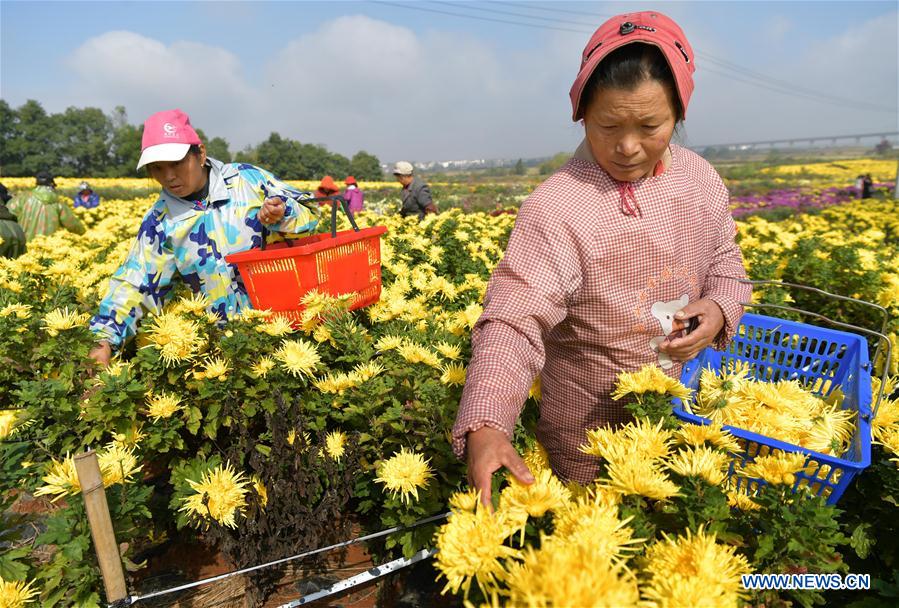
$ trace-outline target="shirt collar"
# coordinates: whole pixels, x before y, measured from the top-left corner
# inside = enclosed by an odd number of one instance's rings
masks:
[[[207,157],[207,165],[209,169],[209,192],[208,196],[209,206],[216,206],[230,200],[228,184],[239,172],[234,164],[225,164],[217,160]],[[174,220],[184,219],[200,212],[194,206],[194,202],[183,199],[163,189],[159,199],[165,204]]]

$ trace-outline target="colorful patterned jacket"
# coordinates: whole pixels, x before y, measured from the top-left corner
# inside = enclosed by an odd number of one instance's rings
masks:
[[[90,326],[97,338],[108,340],[115,348],[135,334],[139,320],[148,312],[159,313],[177,276],[195,292],[205,294],[211,302],[210,311],[225,320],[251,305],[245,287],[234,265],[228,264],[224,259],[226,255],[261,246],[263,225],[256,217],[266,198],[279,197],[285,201],[285,215],[281,221],[268,227],[273,232],[299,233],[314,230],[319,220],[318,207],[303,202],[312,195],[294,189],[264,170],[248,164],[225,164],[209,158],[209,195],[205,201],[186,201],[163,190],[158,200],[144,216],[135,241],[126,260],[110,279],[109,288]]]

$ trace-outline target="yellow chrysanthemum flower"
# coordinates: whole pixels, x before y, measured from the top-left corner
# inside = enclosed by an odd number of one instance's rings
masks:
[[[768,455],[756,457],[754,461],[746,464],[740,472],[740,474],[750,478],[759,478],[771,484],[793,485],[796,479],[794,474],[804,470],[807,457],[801,453],[794,453],[777,452]]]
[[[241,309],[240,318],[247,321],[265,320],[271,317],[273,313],[271,310],[259,310],[248,308]]]
[[[474,512],[477,508],[480,498],[480,492],[473,488],[466,491],[458,491],[453,493],[449,500],[449,503],[452,510],[459,511]]]
[[[617,495],[606,492],[601,488],[592,487],[588,489],[584,494],[555,513],[554,531],[550,541],[555,547],[563,543],[584,544],[598,557],[606,561],[618,561],[626,558],[643,539],[634,539],[632,530],[627,526],[629,519],[623,521],[618,518]]]
[[[694,535],[688,530],[686,536],[673,539],[662,533],[664,540],[655,543],[648,548],[646,554],[646,565],[643,572],[650,577],[642,589],[644,598],[655,606],[730,606],[737,607],[747,595],[741,584],[741,576],[751,572],[750,564],[743,556],[736,553],[735,547],[716,543],[715,534],[706,534],[702,528]]]
[[[6,439],[16,432],[22,423],[22,415],[24,410],[20,409],[5,409],[0,411],[0,440]]]
[[[655,425],[645,417],[626,424],[618,430],[618,434],[623,435],[633,447],[635,451],[644,457],[651,459],[663,458],[670,453],[673,440],[673,432],[663,428],[664,421],[660,420]]]
[[[97,458],[104,487],[109,487],[115,484],[128,482],[140,469],[132,449],[114,443],[109,445],[103,450],[97,452]],[[61,460],[53,459],[46,474],[42,478],[45,484],[34,492],[35,496],[53,496],[52,501],[54,502],[66,496],[75,495],[81,492],[81,486],[78,477],[73,456],[67,455]]]
[[[0,309],[0,317],[6,317],[13,316],[21,321],[31,317],[31,311],[33,307],[31,305],[19,303],[11,303]]]
[[[525,528],[528,518],[536,518],[543,517],[547,512],[561,510],[567,505],[571,498],[570,492],[565,485],[554,476],[551,470],[546,469],[533,473],[534,482],[527,485],[519,483],[511,474],[507,478],[509,483],[501,492],[499,509],[507,515],[509,522],[513,529],[519,532],[523,543]]]
[[[457,385],[462,386],[465,384],[466,376],[466,367],[460,363],[453,362],[441,368],[442,374],[440,379],[443,384],[450,385]]]
[[[252,365],[251,372],[255,377],[262,378],[266,378],[268,373],[275,367],[276,363],[272,357],[265,355],[260,358],[257,362]]]
[[[220,465],[204,473],[200,481],[186,480],[195,493],[183,499],[183,504],[178,511],[185,511],[208,524],[207,520],[211,519],[223,525],[233,528],[237,527],[236,518],[246,507],[245,497],[248,492],[249,481],[243,478],[243,474],[235,472],[229,464],[224,467]]]
[[[675,431],[674,436],[677,443],[697,447],[701,447],[708,443],[720,449],[730,452],[739,452],[741,447],[736,437],[723,429],[722,425],[713,423],[708,425],[685,424]]]
[[[311,343],[305,340],[291,340],[285,341],[279,349],[275,351],[274,356],[291,375],[298,376],[306,376],[311,377],[314,373],[321,361],[319,354],[315,346]]]
[[[894,455],[899,456],[899,427],[895,426],[880,430],[874,443],[884,446],[884,449]]]
[[[58,308],[45,315],[43,319],[48,335],[53,336],[57,336],[59,332],[85,325],[90,318],[90,313],[79,313],[75,310],[69,311],[68,307],[62,308]]]
[[[154,422],[162,419],[166,419],[182,409],[181,398],[173,394],[167,393],[161,393],[147,395],[148,415],[153,418]]]
[[[486,595],[497,589],[498,583],[505,578],[506,572],[504,565],[505,560],[519,558],[521,554],[519,550],[506,546],[504,542],[507,536],[507,527],[502,514],[494,514],[483,508],[478,507],[474,512],[463,511],[452,512],[447,523],[440,528],[436,535],[436,545],[438,549],[436,564],[441,573],[447,580],[444,590],[456,593],[461,589],[467,597],[471,584],[475,579]]]
[[[145,434],[142,431],[142,425],[139,425],[134,421],[130,427],[123,432],[118,432],[113,435],[113,442],[123,448],[134,448],[145,438]]]
[[[730,371],[724,370],[719,374],[709,368],[704,368],[701,373],[700,380],[700,390],[698,396],[701,402],[709,404],[714,404],[726,399],[730,394],[740,391],[746,381],[750,370],[748,364],[741,362],[736,362]]]
[[[761,506],[745,493],[733,490],[729,490],[727,493],[727,501],[729,506],[745,511],[761,510]]]
[[[385,488],[394,496],[398,496],[403,503],[410,504],[412,496],[418,501],[418,489],[426,487],[433,474],[426,459],[421,455],[404,447],[391,458],[381,461],[377,468],[376,482],[384,484]]]
[[[406,339],[401,346],[397,350],[398,354],[410,363],[422,363],[431,367],[440,368],[440,361],[437,355],[429,349],[421,345]]]
[[[24,608],[26,605],[35,601],[40,592],[39,590],[33,587],[34,582],[18,581],[7,581],[0,577],[0,605],[4,608]]]
[[[529,470],[535,475],[540,472],[546,470],[550,470],[549,456],[545,448],[539,442],[535,442],[532,447],[524,451],[522,457]]]
[[[607,470],[608,478],[604,485],[610,489],[624,495],[638,495],[657,500],[665,500],[676,495],[679,489],[652,460],[642,457],[616,459],[609,462]]]
[[[208,296],[203,293],[197,293],[189,296],[180,298],[173,306],[173,312],[186,312],[201,315],[205,313],[212,303]]]
[[[441,355],[448,359],[455,361],[461,357],[461,348],[457,345],[453,345],[443,341],[437,343],[434,347]]]
[[[252,485],[254,490],[258,496],[260,504],[264,509],[267,505],[268,500],[267,489],[265,485],[259,476],[254,475],[251,478]]]
[[[610,562],[597,555],[587,543],[570,544],[561,546],[552,543],[537,550],[530,546],[524,553],[522,563],[510,562],[505,582],[508,589],[509,605],[549,608],[555,606],[578,606],[611,607],[637,606],[639,602],[639,590],[636,578],[623,564]]]
[[[53,458],[48,470],[47,474],[42,477],[45,485],[35,490],[34,496],[53,496],[52,501],[54,502],[63,497],[80,493],[81,488],[74,462],[73,456],[67,455],[60,461]]]
[[[381,364],[375,361],[370,361],[366,363],[357,365],[352,371],[356,375],[360,382],[365,382],[383,373],[385,369]]]
[[[291,429],[288,433],[286,438],[289,445],[293,446],[296,441],[298,435],[296,429]],[[303,447],[307,447],[312,444],[312,440],[311,436],[308,432],[304,431],[299,435],[303,441]]]
[[[690,447],[678,451],[666,461],[666,466],[671,470],[684,477],[697,477],[703,479],[712,485],[720,485],[727,477],[727,471],[730,461],[730,456],[718,450],[706,447]]]
[[[110,443],[103,451],[97,452],[98,464],[101,471],[104,487],[108,487],[115,484],[130,481],[131,477],[141,470],[137,462],[137,458],[134,453],[134,448],[129,448],[116,443]]]
[[[200,352],[202,346],[199,324],[195,321],[188,320],[174,313],[167,312],[160,315],[153,317],[144,330],[144,334],[149,346],[155,347],[158,351],[166,366],[174,365],[191,359]]]
[[[718,424],[726,424],[823,453],[841,455],[847,450],[856,431],[854,411],[840,408],[839,392],[832,394],[829,403],[813,393],[824,388],[819,381],[804,386],[795,380],[781,380],[773,383],[757,381],[748,377],[748,369],[745,365],[719,375],[709,369],[703,371],[698,399],[693,407],[693,412],[706,417]]]
[[[274,337],[280,337],[294,332],[294,328],[288,320],[281,316],[273,316],[265,322],[261,323],[256,326],[256,331]]]
[[[339,462],[345,453],[345,448],[347,440],[346,434],[341,431],[332,431],[325,436],[325,452],[329,457],[338,462]]]
[[[207,357],[204,362],[204,367],[202,371],[194,371],[194,378],[204,380],[212,380],[217,379],[220,381],[226,381],[231,368],[226,360],[222,357]]]
[[[809,449],[826,454],[841,455],[847,451],[856,428],[854,423],[856,412],[846,409],[841,409],[830,407],[822,410],[812,422],[812,426],[803,435],[800,440],[800,445]]]
[[[587,442],[578,448],[581,452],[609,460],[610,454],[619,453],[618,444],[624,443],[624,437],[617,434],[615,430],[609,427],[599,427],[599,428],[587,430]]]
[[[611,394],[612,400],[618,400],[632,394],[638,395],[650,392],[667,395],[687,400],[693,392],[677,380],[670,377],[655,364],[649,364],[634,372],[622,372],[618,374],[616,381],[616,388]]]

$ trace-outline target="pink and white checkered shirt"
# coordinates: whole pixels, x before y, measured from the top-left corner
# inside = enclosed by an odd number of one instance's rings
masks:
[[[466,434],[487,425],[511,435],[535,377],[541,375],[542,395],[537,437],[547,450],[553,470],[564,479],[587,483],[595,479],[596,459],[578,451],[588,428],[626,422],[630,414],[610,398],[617,372],[635,370],[648,363],[659,363],[671,377],[679,377],[682,366],[652,348],[671,330],[671,316],[688,302],[707,297],[721,306],[726,324],[715,345],[722,349],[733,336],[752,289],[744,284],[710,275],[746,278],[741,253],[734,239],[737,229],[730,215],[728,192],[714,168],[697,154],[671,144],[671,164],[662,174],[628,183],[618,183],[597,164],[584,141],[570,161],[535,190],[522,204],[503,259],[491,275],[482,315],[472,332],[472,355],[458,415],[452,432],[455,454],[464,456]]]

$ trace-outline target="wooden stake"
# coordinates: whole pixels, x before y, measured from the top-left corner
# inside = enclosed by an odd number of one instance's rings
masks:
[[[77,454],[74,458],[75,465],[85,503],[87,515],[105,589],[108,605],[127,599],[127,591],[118,547],[115,538],[105,492],[96,454],[92,449],[86,452]]]

